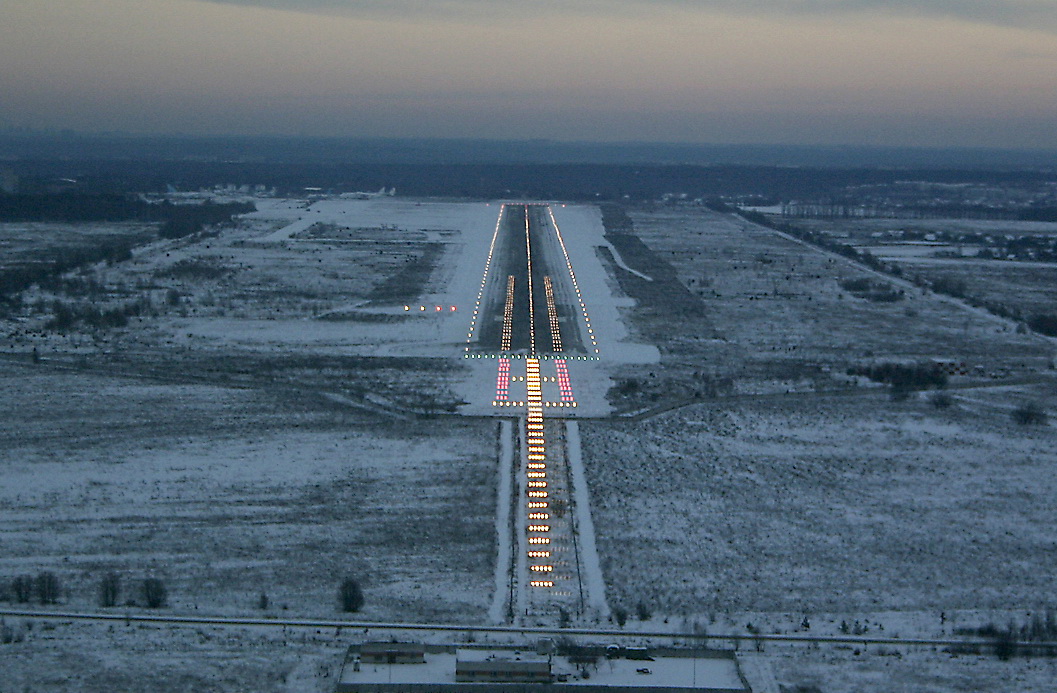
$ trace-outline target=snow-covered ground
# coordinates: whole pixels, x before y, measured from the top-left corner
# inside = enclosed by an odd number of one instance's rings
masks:
[[[198,339],[253,348],[293,349],[302,346],[328,353],[411,356],[433,358],[462,358],[473,308],[480,290],[491,242],[503,203],[461,203],[419,202],[385,198],[367,200],[324,200],[308,205],[294,201],[270,200],[246,218],[280,227],[254,240],[263,243],[282,243],[293,249],[315,245],[319,240],[304,238],[302,233],[318,222],[353,229],[380,229],[396,243],[423,231],[449,231],[437,239],[446,245],[442,266],[435,272],[427,291],[405,310],[403,305],[351,307],[364,313],[387,314],[400,320],[389,323],[341,321],[332,323],[308,320],[189,319],[181,324],[176,340],[181,343]],[[607,371],[610,364],[655,363],[659,357],[656,347],[631,341],[619,311],[634,304],[614,290],[597,254],[600,247],[609,248],[623,267],[623,260],[604,238],[604,230],[597,207],[551,204],[590,314],[598,343],[598,361],[569,360],[569,371],[579,407],[568,415],[595,416],[609,413],[606,395],[611,384]],[[492,416],[496,362],[490,359],[464,359],[468,372],[456,392],[466,403],[463,414]],[[497,280],[491,275],[486,291],[498,290]]]
[[[590,496],[581,448],[581,441],[578,422],[569,420],[566,425],[566,440],[567,459],[572,476],[580,544],[580,556],[583,567],[583,579],[588,597],[588,606],[593,611],[592,616],[601,619],[608,618],[609,610],[605,596],[605,585],[600,561],[596,545],[596,533],[591,511]]]
[[[621,256],[604,237],[605,231],[599,210],[596,206],[551,204],[551,208],[563,238],[579,284],[585,298],[599,342],[599,354],[603,362],[614,364],[644,364],[655,363],[660,359],[656,345],[633,342],[620,313],[621,308],[631,308],[635,302],[611,289],[612,282],[598,257],[598,248],[609,248],[616,259]],[[620,266],[627,267],[621,258],[617,260]]]
[[[108,376],[30,370],[3,365],[0,371],[8,411],[0,431],[0,579],[49,569],[59,577],[66,609],[97,609],[99,580],[108,570],[121,574],[121,602],[140,599],[138,584],[148,574],[165,579],[172,611],[238,615],[263,614],[337,616],[337,585],[345,574],[361,579],[367,599],[361,616],[372,619],[422,620],[426,619],[483,620],[491,592],[495,463],[490,425],[460,418],[408,424],[263,391],[206,386],[166,385]],[[265,592],[271,605],[262,611],[256,604]]]

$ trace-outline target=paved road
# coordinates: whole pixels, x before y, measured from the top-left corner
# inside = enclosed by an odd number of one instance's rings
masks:
[[[993,642],[987,638],[968,637],[939,639],[933,638],[885,638],[869,636],[833,636],[802,634],[752,634],[741,632],[700,634],[675,631],[619,630],[591,628],[564,628],[521,626],[484,626],[477,624],[394,623],[327,619],[252,618],[106,613],[1,609],[0,617],[71,621],[78,620],[84,621],[249,627],[312,628],[336,628],[473,633],[503,633],[519,635],[537,634],[546,635],[589,635],[602,636],[604,640],[619,638],[657,638],[707,642],[741,642],[812,643],[940,647],[974,645],[986,646]],[[1021,641],[1012,642],[1015,647],[1032,648],[1057,648],[1057,641]]]

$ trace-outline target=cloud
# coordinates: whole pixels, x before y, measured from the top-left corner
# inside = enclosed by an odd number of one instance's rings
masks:
[[[370,0],[207,0],[213,2],[321,14],[334,14],[372,18],[427,21],[442,20],[482,22],[533,15],[618,16],[648,16],[653,13],[670,11],[709,12],[776,18],[793,16],[830,18],[869,15],[946,18],[983,24],[1057,32],[1057,4],[1052,0]]]

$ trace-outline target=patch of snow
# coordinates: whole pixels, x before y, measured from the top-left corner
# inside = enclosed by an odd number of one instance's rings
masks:
[[[605,596],[605,585],[595,540],[595,531],[591,515],[589,494],[581,451],[581,441],[577,422],[569,419],[566,423],[566,441],[568,461],[573,481],[578,533],[581,545],[581,556],[584,572],[588,605],[599,619],[608,618],[609,611]]]
[[[512,549],[510,509],[511,505],[513,457],[513,428],[511,420],[505,419],[500,422],[499,478],[497,496],[497,508],[495,525],[497,540],[497,555],[495,577],[495,593],[488,613],[490,622],[496,624],[505,623],[507,602],[509,597],[510,563],[509,559]]]

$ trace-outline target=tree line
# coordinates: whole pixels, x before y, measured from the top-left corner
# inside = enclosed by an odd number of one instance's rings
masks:
[[[215,203],[208,201],[202,204],[175,205],[168,202],[150,203],[140,198],[128,195],[63,193],[55,194],[0,196],[0,222],[53,222],[74,223],[136,221],[161,223],[157,234],[162,238],[174,239],[203,231],[207,227],[231,224],[236,215],[255,211],[253,203]],[[103,261],[113,263],[131,259],[134,240],[109,238],[89,246],[46,251],[38,262],[0,269],[0,301],[10,301],[12,296],[34,285],[44,286],[72,270]]]
[[[67,193],[0,195],[0,222],[66,222],[143,221],[210,224],[215,224],[230,220],[233,215],[255,211],[255,204],[239,202],[218,203],[207,200],[201,204],[173,204],[167,200],[157,203],[149,202],[139,196],[130,194],[65,192]]]
[[[152,609],[168,607],[169,593],[165,583],[160,577],[150,576],[126,584],[118,572],[110,571],[101,576],[98,585],[98,603],[100,607],[107,608],[119,606],[142,606]],[[25,574],[0,582],[0,602],[12,602],[20,604],[38,603],[42,605],[58,604],[64,595],[59,577],[54,572],[45,570],[33,575]],[[347,613],[357,612],[364,606],[365,598],[359,579],[347,575],[340,583],[337,596],[340,610]],[[255,603],[259,609],[265,610],[271,605],[268,595],[262,592]]]
[[[931,279],[918,275],[906,275],[900,266],[882,261],[867,250],[858,248],[842,242],[825,233],[803,229],[793,224],[775,221],[759,212],[734,208],[720,201],[711,201],[706,204],[711,209],[718,212],[738,215],[750,222],[786,233],[817,247],[836,253],[860,263],[872,269],[900,278],[904,278],[919,287],[960,299],[972,306],[983,309],[999,317],[1024,322],[1030,329],[1041,334],[1057,337],[1057,312],[1037,313],[1028,316],[1020,307],[983,299],[971,294],[967,283],[962,279],[951,277],[940,277]]]

